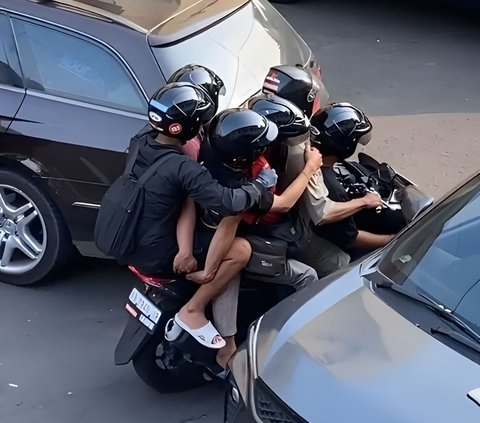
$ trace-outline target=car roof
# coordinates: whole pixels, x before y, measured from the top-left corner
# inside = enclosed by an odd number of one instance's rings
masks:
[[[48,7],[67,12],[116,23],[142,33],[149,34],[149,41],[156,46],[171,43],[208,27],[227,16],[251,0],[111,0],[16,0],[18,5],[22,3],[35,3],[36,7]],[[0,6],[4,3],[0,0]]]

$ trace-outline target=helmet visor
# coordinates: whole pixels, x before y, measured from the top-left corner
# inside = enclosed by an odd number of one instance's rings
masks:
[[[359,139],[358,138],[358,143],[364,146],[365,146],[370,142],[371,138],[371,132],[368,132],[368,133],[361,135]]]
[[[260,147],[265,147],[277,139],[278,135],[278,128],[276,124],[266,119],[265,119],[267,126],[266,131],[262,135],[256,142],[256,144]]]
[[[226,89],[225,85],[222,84],[222,85],[219,91],[219,96],[224,96],[226,93]]]

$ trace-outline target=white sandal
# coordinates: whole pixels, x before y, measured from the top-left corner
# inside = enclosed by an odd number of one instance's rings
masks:
[[[202,345],[208,348],[215,349],[221,349],[226,345],[226,341],[221,337],[217,330],[209,320],[207,324],[200,328],[196,329],[192,329],[181,320],[178,314],[176,314],[174,319],[175,323],[188,333],[198,342]],[[214,343],[215,338],[221,338],[218,342]]]

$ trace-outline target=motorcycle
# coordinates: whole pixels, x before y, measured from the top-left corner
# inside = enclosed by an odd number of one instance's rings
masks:
[[[170,393],[192,389],[212,380],[216,377],[207,367],[215,361],[216,351],[202,346],[181,329],[174,340],[172,339],[171,328],[174,316],[193,294],[197,285],[185,279],[171,279],[158,276],[145,276],[132,266],[128,267],[143,285],[132,289],[125,307],[130,316],[126,326],[116,347],[114,356],[116,365],[125,365],[132,361],[134,369],[140,378],[148,385],[162,393]],[[282,298],[292,293],[289,287],[281,286],[277,287],[269,283],[257,284],[246,277],[242,281],[239,300],[237,343],[246,339],[249,324],[258,318]],[[211,310],[207,310],[207,317],[211,320]],[[170,337],[166,336],[168,330]]]
[[[216,351],[203,347],[177,326],[176,331],[172,326],[174,316],[193,294],[196,288],[194,283],[181,278],[177,279],[143,275],[133,267],[129,267],[143,285],[132,289],[125,307],[130,317],[115,349],[115,365],[126,365],[131,361],[137,374],[146,384],[163,393],[183,391],[197,387],[215,378],[215,374],[209,368],[209,364],[214,362]],[[335,167],[338,179],[352,196],[361,195],[368,191],[377,191],[382,198],[383,208],[401,212],[406,222],[410,222],[433,203],[433,198],[423,193],[415,184],[396,172],[386,163],[381,164],[367,154],[359,153],[358,162],[346,161]],[[284,298],[294,292],[292,288],[273,283],[258,283],[246,272],[242,279],[239,298],[237,344],[245,341],[250,324]],[[206,316],[211,319],[211,310]]]

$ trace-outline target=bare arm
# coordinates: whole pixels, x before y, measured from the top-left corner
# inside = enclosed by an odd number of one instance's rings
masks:
[[[360,249],[364,249],[373,250],[384,246],[396,235],[384,235],[376,234],[359,230],[357,237],[349,246],[355,248]]]
[[[213,273],[214,274],[225,257],[232,244],[235,237],[238,226],[241,220],[241,216],[231,216],[223,219],[216,230],[209,247],[205,264],[205,271],[209,274]]]
[[[206,283],[211,281],[214,277],[221,263],[227,254],[234,240],[238,226],[241,220],[241,216],[232,216],[223,218],[216,230],[209,247],[204,270],[189,274],[187,278],[199,283]]]
[[[363,198],[355,199],[345,202],[331,202],[331,205],[325,210],[325,214],[320,224],[327,224],[337,222],[347,218],[364,209],[381,206],[381,198],[377,194],[367,193]]]
[[[274,196],[273,204],[270,210],[271,212],[286,213],[293,207],[302,195],[312,177],[317,171],[322,164],[322,159],[321,155],[317,149],[313,148],[305,151],[307,152],[306,157],[307,159],[306,164],[302,172],[297,177],[280,196]]]
[[[176,230],[177,242],[179,250],[174,260],[173,267],[175,271],[188,273],[196,270],[197,264],[195,259],[193,256],[193,250],[194,232],[196,221],[195,204],[193,199],[189,198],[184,202],[181,214],[178,220]]]

